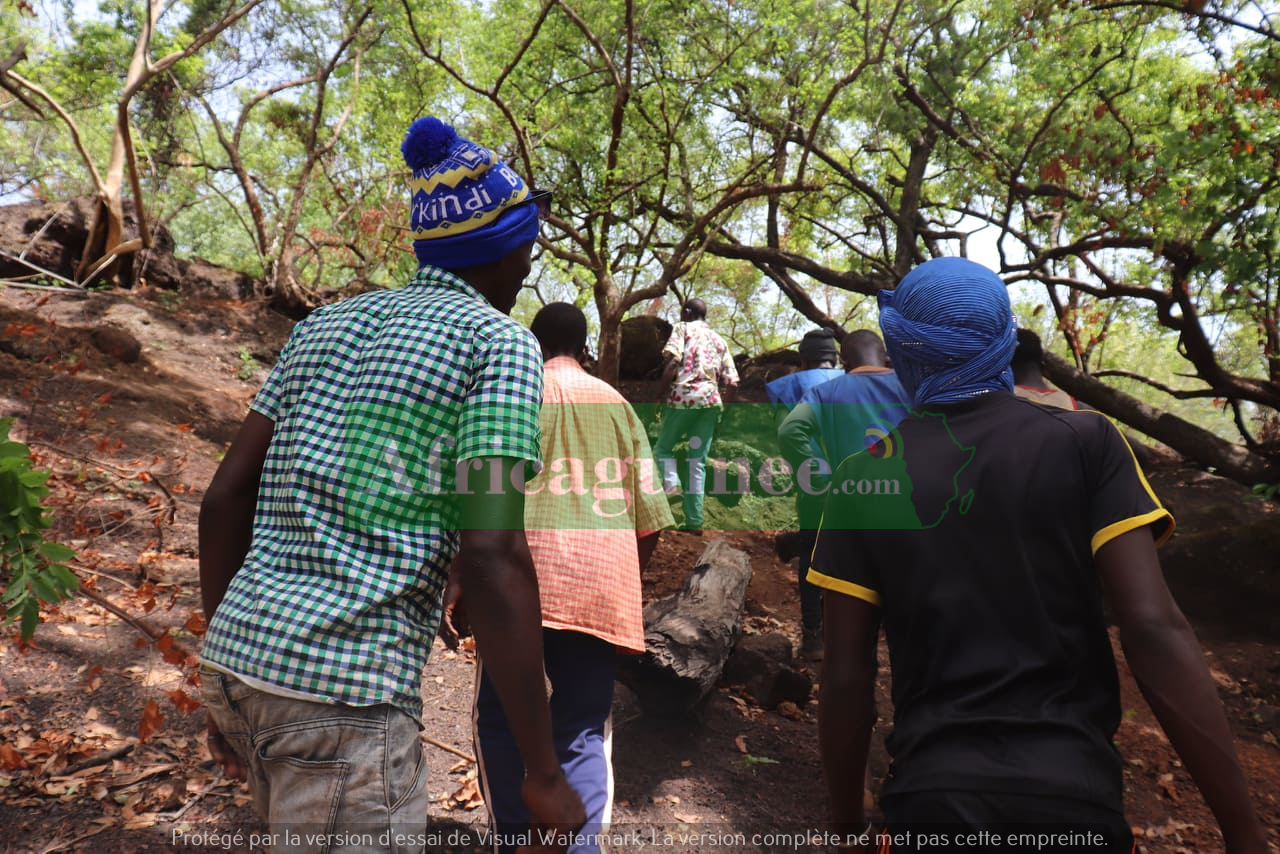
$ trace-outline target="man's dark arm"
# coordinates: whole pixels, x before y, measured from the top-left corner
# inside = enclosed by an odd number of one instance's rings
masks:
[[[274,429],[274,421],[252,410],[245,419],[238,434],[215,473],[202,501],[198,521],[199,571],[202,605],[206,620],[212,618],[235,574],[239,570],[250,547],[257,495],[263,465]],[[211,756],[230,778],[245,781],[247,771],[243,761],[221,734],[211,715],[207,723],[207,742]]]
[[[835,832],[843,834],[858,834],[867,826],[863,796],[871,733],[876,719],[874,697],[877,642],[881,610],[862,599],[832,591],[824,591],[824,646],[827,651],[823,665],[819,699],[819,740]]]
[[[524,532],[524,494],[512,486],[512,470],[523,471],[524,461],[507,458],[484,458],[484,465],[501,467],[502,494],[490,494],[482,488],[459,496],[462,543],[455,563],[470,624],[484,668],[495,688],[527,771],[523,793],[535,825],[577,830],[586,820],[582,804],[563,776],[554,747],[544,677],[541,613],[536,574]],[[471,479],[478,484],[490,482],[487,472]]]
[[[1267,854],[1268,843],[1249,796],[1247,783],[1239,765],[1223,708],[1199,645],[1188,622],[1172,598],[1163,577],[1150,531],[1144,527],[1124,534],[1101,546],[1096,555],[1098,570],[1120,632],[1120,638],[1127,663],[1157,719],[1212,810],[1223,833],[1227,854]]]
[[[218,468],[202,500],[198,523],[199,571],[203,612],[207,619],[211,619],[233,577],[242,564],[249,549],[261,471],[274,429],[274,421],[252,410],[245,419],[238,434]]]

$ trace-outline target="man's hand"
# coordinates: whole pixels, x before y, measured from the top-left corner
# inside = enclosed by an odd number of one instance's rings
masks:
[[[535,845],[518,847],[517,854],[552,854],[565,851],[575,834],[582,828],[586,821],[585,809],[579,796],[570,786],[562,772],[557,772],[553,778],[545,780],[527,776],[522,788],[522,797],[530,815],[530,829]],[[553,844],[541,844],[554,838]]]
[[[443,598],[442,620],[439,631],[440,638],[451,651],[458,648],[460,638],[471,634],[462,597],[462,586],[456,562],[450,565],[448,579]]]
[[[222,770],[225,776],[243,782],[247,781],[247,769],[243,760],[221,732],[214,720],[210,717],[207,723],[207,746],[214,761]]]

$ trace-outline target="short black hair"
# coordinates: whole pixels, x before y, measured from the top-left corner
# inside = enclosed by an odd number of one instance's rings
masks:
[[[841,343],[841,356],[846,368],[853,366],[883,366],[889,364],[886,348],[880,336],[870,329],[858,329],[847,334]]]
[[[578,356],[586,346],[587,324],[585,315],[576,305],[564,302],[549,303],[537,312],[530,327],[547,357],[562,355]]]
[[[707,308],[705,302],[698,298],[693,298],[686,301],[682,307],[682,311],[690,315],[695,320],[705,319],[707,312]]]
[[[1011,365],[1020,365],[1024,364],[1039,366],[1043,364],[1043,349],[1040,337],[1031,330],[1023,328],[1017,328],[1017,344],[1011,360]]]

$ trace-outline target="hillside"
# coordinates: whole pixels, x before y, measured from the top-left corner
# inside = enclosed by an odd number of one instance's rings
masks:
[[[4,852],[245,850],[262,827],[252,816],[245,791],[217,776],[203,744],[190,658],[199,634],[195,523],[201,494],[291,324],[258,303],[141,288],[130,292],[74,294],[0,288],[0,417],[16,416],[15,436],[30,444],[38,465],[53,470],[54,535],[80,552],[75,567],[92,598],[79,597],[51,610],[31,645],[19,647],[12,627],[0,644],[0,826]],[[672,721],[644,717],[626,689],[619,689],[615,707],[616,823],[643,834],[710,833],[696,848],[734,850],[718,843],[755,829],[789,832],[822,827],[824,798],[816,741],[816,706],[764,710],[738,688],[720,687],[694,717]],[[1162,555],[1174,591],[1206,644],[1248,774],[1275,841],[1280,837],[1280,511],[1230,482],[1172,462],[1153,470],[1150,481],[1179,519],[1179,530]],[[1123,668],[1125,718],[1118,741],[1125,758],[1129,816],[1149,853],[1221,850],[1211,818]],[[434,816],[443,828],[482,823],[470,754],[469,715],[474,657],[437,648],[423,682]],[[717,532],[748,553],[753,568],[745,631],[799,637],[794,571],[773,555],[773,529]],[[674,591],[690,570],[703,544],[689,533],[667,533],[644,584],[649,599]],[[880,727],[873,772],[879,780],[886,769]],[[887,677],[882,677],[880,708],[888,716]],[[650,387],[638,382],[627,391],[642,398]]]

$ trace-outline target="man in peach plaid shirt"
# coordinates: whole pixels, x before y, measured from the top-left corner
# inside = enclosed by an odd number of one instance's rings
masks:
[[[562,770],[585,804],[588,820],[569,852],[598,852],[598,833],[609,824],[612,798],[610,711],[617,653],[643,653],[644,647],[640,573],[655,548],[661,529],[675,525],[664,492],[654,487],[652,455],[643,425],[625,399],[612,386],[589,375],[580,364],[586,353],[587,320],[579,309],[569,303],[552,303],[540,311],[530,325],[543,350],[545,390],[541,421],[544,470],[526,485],[525,527],[538,578],[543,623],[545,668],[550,683],[553,736]],[[476,753],[496,851],[513,851],[530,825],[520,793],[525,771],[496,694],[480,663],[473,716]]]

